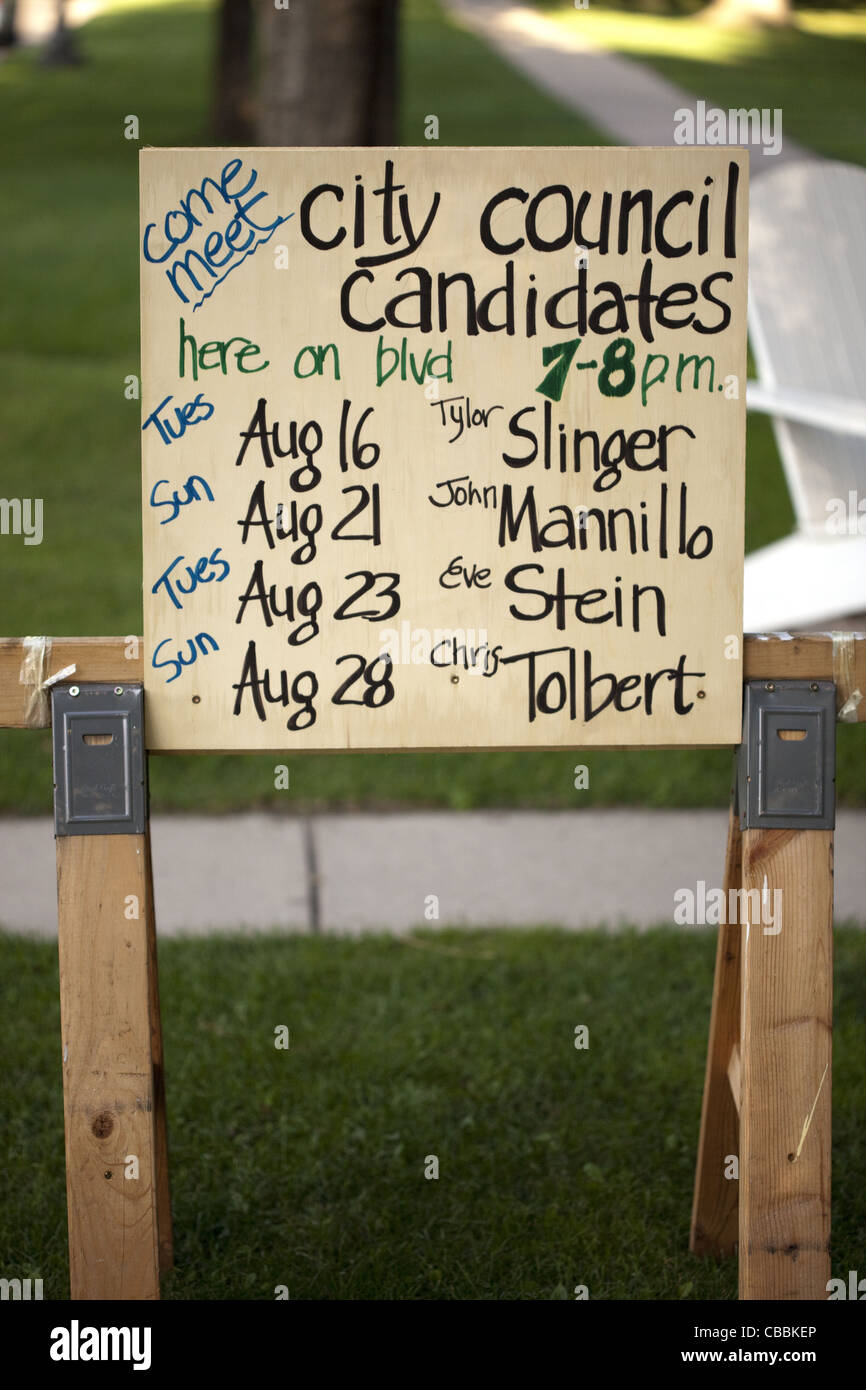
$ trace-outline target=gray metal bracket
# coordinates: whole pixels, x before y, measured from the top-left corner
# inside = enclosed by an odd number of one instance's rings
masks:
[[[832,829],[835,825],[835,741],[836,713],[835,684],[831,681],[747,681],[744,686],[743,739],[737,754],[737,798],[741,827]]]
[[[147,811],[147,776],[143,720],[143,690],[141,684],[126,685],[90,684],[57,686],[51,691],[53,732],[55,836],[140,834],[145,832]]]

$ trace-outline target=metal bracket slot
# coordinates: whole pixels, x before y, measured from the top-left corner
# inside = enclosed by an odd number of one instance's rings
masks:
[[[746,681],[744,688],[743,738],[737,757],[737,797],[741,827],[832,829],[835,825],[835,684],[831,681],[786,681]]]
[[[51,691],[55,795],[55,836],[125,834],[143,834],[146,826],[147,787],[143,729],[143,690],[140,684],[125,687],[97,684],[58,686]]]

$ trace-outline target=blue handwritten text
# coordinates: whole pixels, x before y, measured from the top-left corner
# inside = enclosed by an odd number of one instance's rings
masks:
[[[200,584],[223,581],[230,572],[230,567],[226,559],[218,559],[222,547],[216,547],[210,556],[200,557],[196,562],[194,568],[188,564],[184,567],[189,578],[189,587],[185,585],[180,577],[170,578],[172,573],[185,557],[181,554],[175,558],[152,587],[152,593],[156,595],[162,585],[175,608],[181,609],[183,605],[176,592],[186,596],[191,595]],[[216,567],[214,572],[207,573],[210,566]]]
[[[211,651],[219,651],[218,643],[209,633],[201,632],[193,639],[187,639],[186,646],[189,653],[189,659],[185,658],[182,649],[178,650],[175,657],[169,657],[163,660],[156,660],[161,649],[172,640],[168,638],[161,640],[154,649],[152,659],[152,666],[156,669],[167,669],[174,668],[174,673],[166,679],[166,683],[171,683],[181,675],[184,668],[193,665],[200,654],[205,657]],[[209,642],[210,648],[206,647]]]

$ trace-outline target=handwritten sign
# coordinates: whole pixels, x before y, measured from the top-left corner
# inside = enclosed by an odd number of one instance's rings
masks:
[[[746,341],[747,157],[740,149],[441,149],[143,150],[141,157],[142,404],[145,664],[150,748],[197,750],[555,747],[732,744],[740,739]]]

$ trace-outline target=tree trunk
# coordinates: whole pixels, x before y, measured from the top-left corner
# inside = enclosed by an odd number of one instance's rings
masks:
[[[263,65],[259,130],[261,145],[384,145],[396,142],[397,18],[398,0],[292,0],[290,8],[277,8],[272,0],[261,0]]]
[[[66,24],[66,0],[56,0],[56,23],[53,33],[42,49],[41,60],[44,64],[51,66],[71,66],[81,62],[81,57],[77,42],[72,31]]]
[[[17,41],[15,21],[16,0],[4,0],[0,7],[0,46],[5,47],[13,46]]]
[[[222,0],[219,6],[215,87],[214,136],[218,144],[241,145],[254,143],[255,125],[253,90],[253,0]]]

